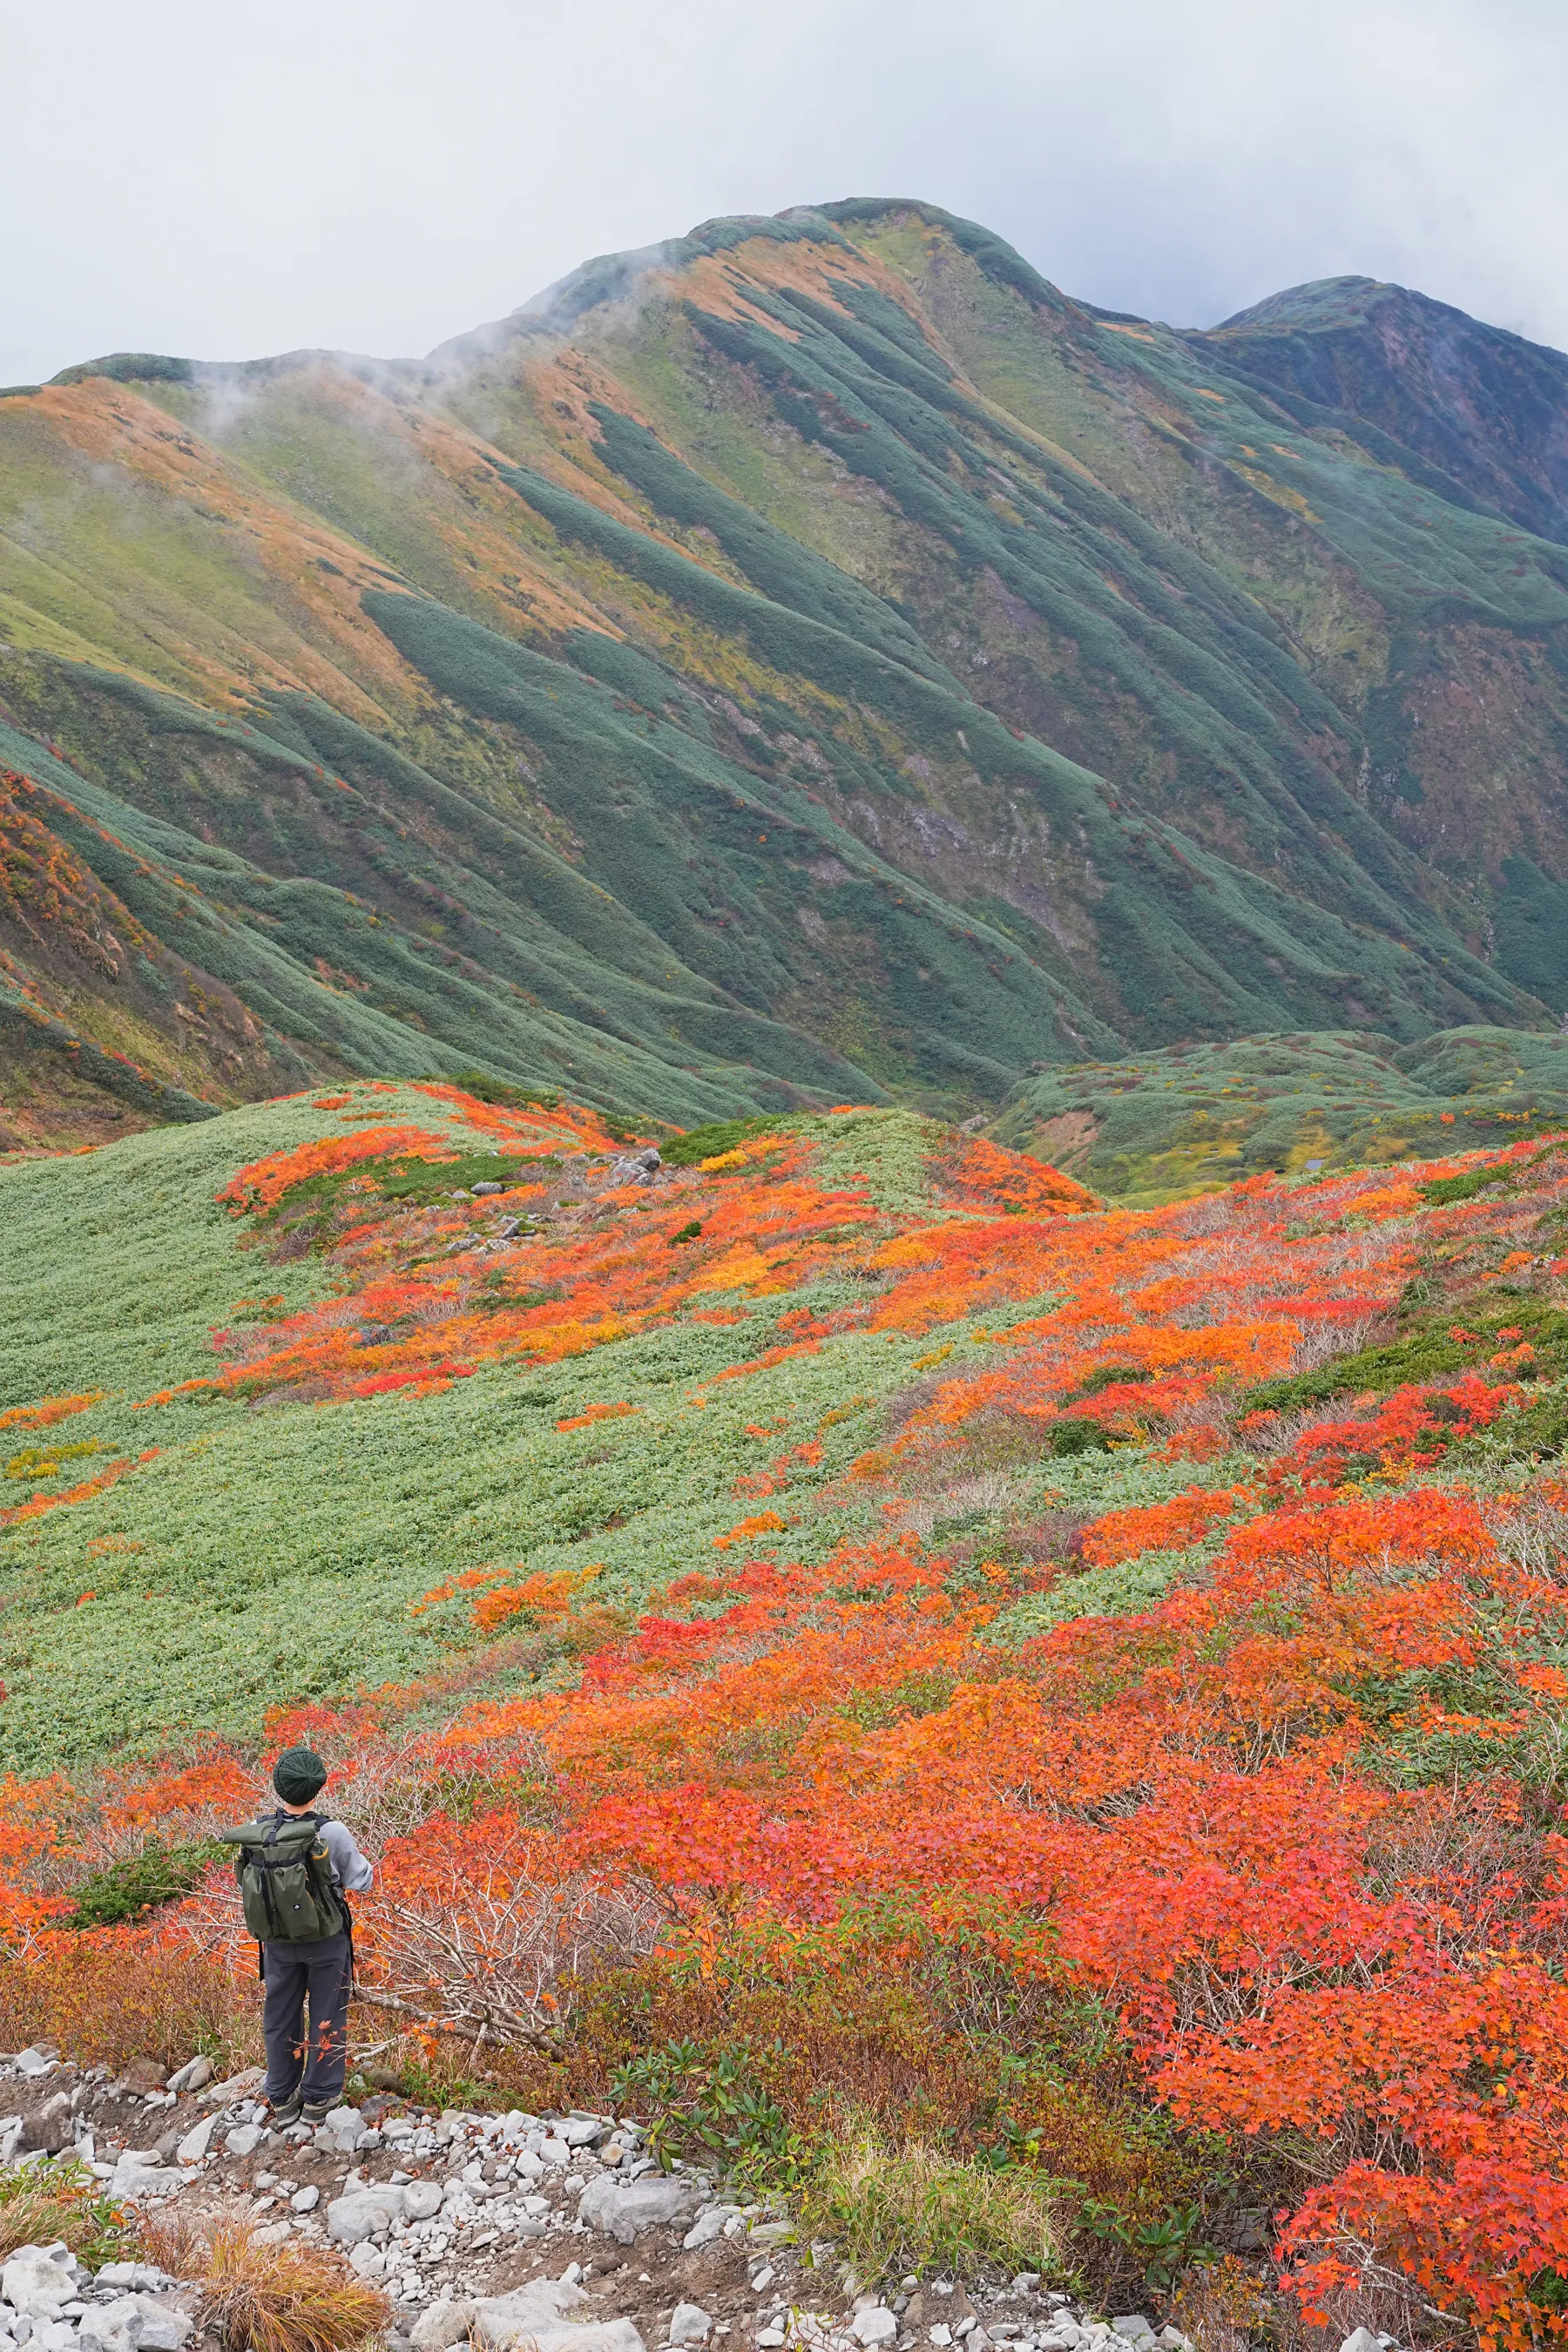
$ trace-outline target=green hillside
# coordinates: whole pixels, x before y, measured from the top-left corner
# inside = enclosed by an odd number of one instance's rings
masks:
[[[1055,1067],[1281,1031],[1369,1034],[1403,1049],[1451,1028],[1542,1029],[1568,1004],[1568,550],[1520,526],[1553,527],[1555,355],[1536,353],[1442,441],[1432,366],[1402,395],[1341,350],[1387,306],[1311,288],[1203,338],[1074,303],[989,233],[919,203],[874,202],[707,225],[643,260],[591,263],[539,305],[409,363],[306,352],[236,367],[139,353],[87,363],[0,405],[0,1150],[58,1146],[342,1075],[474,1070],[668,1124],[858,1099],[994,1114],[1037,1063]],[[1342,357],[1309,394],[1284,381],[1327,336]],[[1498,373],[1494,331],[1464,321],[1470,373]]]
[[[991,1130],[998,1140],[1066,1169],[1105,1196],[1128,1202],[1174,1198],[1271,1170],[1294,1175],[1495,1146],[1568,1124],[1568,1035],[1470,1027],[1439,1033],[1411,1045],[1358,1034],[1285,1033],[1049,1071],[1022,1084]]]
[[[824,1424],[817,1457],[795,1476],[795,1518],[820,1494],[823,1507],[795,1538],[814,1559],[885,1524],[882,1492],[840,1486],[931,1345],[920,1332],[847,1328],[827,1346],[797,1345],[801,1323],[858,1327],[876,1295],[850,1186],[891,1215],[942,1213],[930,1160],[956,1140],[933,1124],[895,1109],[790,1122],[815,1180],[830,1187],[821,1269],[756,1295],[743,1267],[639,1331],[605,1325],[602,1346],[538,1365],[517,1344],[479,1348],[458,1381],[347,1395],[317,1411],[308,1386],[216,1393],[208,1384],[233,1352],[353,1286],[332,1227],[304,1251],[283,1232],[235,1218],[215,1197],[245,1163],[366,1125],[432,1130],[453,1155],[496,1149],[481,1107],[384,1083],[319,1100],[307,1094],[126,1139],[98,1153],[0,1167],[0,1762],[14,1769],[130,1745],[161,1749],[213,1728],[251,1736],[268,1705],[441,1675],[466,1641],[464,1599],[420,1613],[419,1598],[455,1575],[525,1559],[531,1572],[594,1570],[607,1601],[632,1607],[694,1563],[746,1513],[731,1483],[756,1469],[773,1427]],[[611,1156],[542,1116],[551,1181],[563,1184],[579,1162],[601,1183]],[[726,1178],[683,1164],[673,1181],[708,1225],[723,1209]],[[1103,1456],[1061,1472],[1086,1496],[1127,1487],[1126,1465]],[[944,1334],[950,1354],[984,1362],[982,1318],[960,1317]],[[502,1652],[486,1660],[495,1687],[534,1675],[538,1658]],[[600,1222],[635,1232],[649,1203],[616,1195]],[[432,1213],[422,1196],[395,1203],[392,1231],[420,1230]],[[707,1252],[691,1237],[680,1255],[657,1244],[661,1267],[698,1268]],[[527,1278],[525,1254],[490,1258],[496,1286]],[[28,1416],[46,1397],[70,1408],[33,1435]],[[609,1397],[618,1417],[585,1435],[574,1418],[603,1411]],[[988,1513],[961,1497],[949,1515],[981,1528]],[[570,1228],[583,1204],[569,1183],[555,1221]],[[1154,1470],[1151,1492],[1180,1486],[1180,1472]],[[457,1287],[467,1292],[476,1264],[458,1261]]]

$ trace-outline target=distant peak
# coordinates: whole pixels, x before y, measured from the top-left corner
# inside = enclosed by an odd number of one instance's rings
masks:
[[[50,380],[53,386],[72,386],[92,378],[103,378],[121,383],[163,381],[187,383],[193,380],[195,366],[189,359],[172,355],[121,352],[68,366]]]
[[[1380,299],[1406,292],[1403,288],[1363,276],[1348,275],[1307,282],[1279,291],[1222,320],[1210,333],[1220,334],[1237,330],[1309,331],[1337,326],[1363,319]]]

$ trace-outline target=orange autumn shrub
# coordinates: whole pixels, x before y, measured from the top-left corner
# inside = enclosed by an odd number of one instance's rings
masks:
[[[1084,1530],[1080,1539],[1083,1558],[1094,1566],[1112,1566],[1153,1549],[1185,1547],[1202,1539],[1218,1523],[1233,1516],[1248,1498],[1247,1489],[1205,1490],[1194,1487],[1165,1503],[1123,1509],[1103,1515]]]

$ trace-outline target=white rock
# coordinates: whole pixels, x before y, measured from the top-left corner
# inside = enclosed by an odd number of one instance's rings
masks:
[[[261,2088],[265,2080],[265,2070],[259,2066],[253,2066],[220,2082],[209,2083],[199,2093],[204,2104],[220,2107],[233,2104]]]
[[[456,2300],[444,2295],[422,2312],[410,2332],[415,2352],[446,2352],[467,2338],[474,2319],[475,2306],[471,2300]]]
[[[546,2164],[563,2168],[570,2163],[574,2150],[570,2144],[563,2138],[552,2135],[544,2140],[540,2150],[541,2157]]]
[[[930,2329],[930,2341],[934,2346],[944,2347],[951,2346],[952,2339],[952,2331],[947,2325],[939,2323]]]
[[[214,2071],[211,2060],[205,2055],[199,2055],[188,2061],[169,2076],[165,2088],[177,2094],[198,2091],[211,2080]]]
[[[363,2279],[369,2281],[380,2280],[386,2273],[387,2255],[367,2238],[353,2247],[348,2258],[351,2268]]]
[[[357,2187],[329,2204],[327,2210],[328,2233],[335,2242],[353,2248],[376,2234],[382,2234],[403,2214],[405,2191],[389,2184],[377,2184],[368,2187]]]
[[[0,2270],[0,2294],[14,2310],[32,2319],[56,2319],[63,2305],[77,2298],[76,2263],[68,2248],[61,2242],[47,2248],[28,2244],[16,2249]]]
[[[182,2164],[198,2163],[207,2154],[216,2126],[216,2115],[209,2115],[197,2123],[181,2140],[176,2150],[177,2160]]]
[[[37,2352],[74,2352],[79,2341],[75,2326],[71,2319],[64,2315],[55,2320],[41,2320],[30,2322],[29,2346],[37,2347]]]
[[[154,2151],[126,2150],[117,2158],[110,2184],[110,2194],[117,2199],[132,2199],[174,2193],[182,2185],[182,2177],[177,2171],[163,2166]]]
[[[712,2326],[711,2316],[705,2309],[692,2303],[682,2301],[676,2305],[669,2323],[668,2338],[671,2347],[701,2345],[707,2343]]]
[[[705,2246],[722,2234],[729,2216],[724,2208],[710,2204],[700,2212],[691,2229],[682,2242],[686,2250],[695,2250]]]
[[[1151,2322],[1145,2315],[1136,2314],[1113,2317],[1110,2322],[1111,2329],[1119,2336],[1132,2342],[1153,2337],[1154,2332]]]
[[[1363,2326],[1354,2330],[1342,2343],[1339,2352],[1382,2352],[1382,2339]]]
[[[237,2158],[243,2158],[251,2154],[266,2136],[262,2126],[255,2122],[233,2126],[225,2136],[225,2146],[229,2154]]]
[[[510,2347],[525,2344],[538,2352],[647,2352],[636,2324],[627,2319],[601,2322],[576,2322],[563,2316],[550,2317],[544,2295],[538,2294],[539,2286],[556,2296],[570,2296],[574,2304],[583,2299],[582,2290],[560,2282],[540,2282],[500,2297],[478,2299],[475,2305],[474,2341],[490,2352],[510,2352]]]
[[[891,2342],[899,2333],[899,2319],[891,2310],[881,2306],[871,2306],[857,2312],[851,2324],[851,2331],[860,2344],[868,2347]]]
[[[253,2242],[265,2245],[281,2244],[288,2242],[291,2233],[291,2224],[288,2219],[280,2219],[254,2230],[252,2233]]]
[[[601,2172],[583,2190],[578,2211],[583,2221],[629,2246],[643,2230],[689,2218],[701,2193],[695,2180],[658,2176],[623,2185],[613,2173]]]
[[[289,2200],[290,2207],[295,2213],[303,2215],[313,2211],[320,2202],[321,2189],[314,2184],[309,2184],[294,2191]]]
[[[58,2064],[57,2053],[47,2045],[36,2045],[19,2052],[12,2062],[16,2070],[26,2077],[34,2078],[46,2074]]]
[[[437,2213],[442,2203],[443,2190],[440,2184],[431,2181],[416,2181],[409,2184],[404,2190],[404,2214],[406,2219],[416,2221],[427,2221]]]
[[[608,2126],[605,2119],[574,2115],[557,2127],[558,2136],[574,2148],[594,2145],[605,2136]]]

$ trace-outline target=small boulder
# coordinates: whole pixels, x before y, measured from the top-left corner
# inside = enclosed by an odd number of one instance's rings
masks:
[[[24,2121],[20,2137],[21,2147],[32,2151],[57,2156],[73,2144],[73,2117],[69,2095],[62,2091],[50,2099],[34,2115]]]
[[[212,2079],[214,2070],[211,2059],[203,2054],[191,2059],[169,2075],[165,2087],[177,2094],[193,2093],[204,2088]]]
[[[700,2212],[691,2229],[683,2240],[684,2249],[692,2251],[700,2249],[722,2235],[730,2215],[725,2209],[717,2205],[710,2205]]]
[[[372,2283],[385,2276],[387,2259],[386,2252],[367,2237],[353,2247],[348,2257],[350,2267],[363,2279]]]
[[[17,2053],[12,2063],[24,2077],[34,2078],[47,2074],[59,2063],[58,2054],[50,2045],[40,2044],[28,2047]]]
[[[526,2345],[534,2352],[647,2352],[641,2336],[632,2321],[583,2322],[565,2315],[584,2301],[584,2292],[569,2275],[559,2281],[534,2281],[504,2295],[478,2299],[474,2305],[473,2335],[475,2343],[491,2352],[511,2352],[511,2347]]]
[[[409,2336],[415,2352],[449,2352],[451,2347],[468,2339],[477,2309],[473,2301],[443,2296],[426,2309],[415,2322]]]
[[[207,2154],[216,2126],[216,2115],[209,2115],[198,2122],[179,2141],[175,2150],[176,2159],[183,2165],[196,2164]]]
[[[232,2127],[225,2136],[225,2146],[229,2154],[237,2158],[244,2158],[251,2155],[266,2136],[263,2126],[258,2124],[248,2123]]]
[[[327,2210],[328,2233],[335,2242],[352,2249],[370,2238],[385,2233],[393,2221],[403,2216],[405,2190],[390,2183],[356,2188],[330,2203]]]
[[[219,2107],[236,2103],[260,2091],[265,2080],[265,2070],[259,2066],[253,2066],[220,2082],[208,2082],[199,2094],[204,2103]]]
[[[411,2221],[432,2219],[440,2209],[443,2192],[441,2185],[436,2182],[420,2180],[409,2183],[404,2189],[404,2217]]]
[[[578,2210],[583,2221],[625,2245],[632,2244],[641,2231],[689,2219],[701,2194],[696,2182],[678,2176],[656,2176],[624,2184],[609,2172],[601,2172],[583,2191]]]
[[[868,2347],[890,2343],[899,2334],[899,2322],[896,2315],[889,2309],[880,2305],[869,2305],[857,2312],[851,2324],[851,2331],[860,2345]]]
[[[701,2307],[692,2303],[682,2301],[676,2305],[669,2323],[668,2338],[671,2347],[700,2346],[707,2343],[713,2324],[710,2315]]]
[[[320,2203],[321,2189],[316,2184],[307,2184],[294,2192],[289,2199],[290,2208],[296,2214],[305,2214],[313,2211]]]
[[[181,2352],[194,2333],[194,2318],[174,2299],[138,2291],[117,2298],[111,2305],[97,2306],[82,2322],[81,2337],[85,2345],[89,2320],[96,2317],[100,2326],[109,2322],[108,2333],[137,2348],[135,2352]]]
[[[116,2199],[133,2199],[172,2193],[182,2185],[180,2174],[163,2164],[155,2150],[142,2151],[127,2149],[117,2159],[110,2187],[110,2194]]]
[[[16,2250],[0,2270],[0,2296],[18,2314],[38,2321],[57,2319],[64,2305],[77,2298],[79,2267],[68,2248],[58,2242],[47,2248],[26,2244]]]

